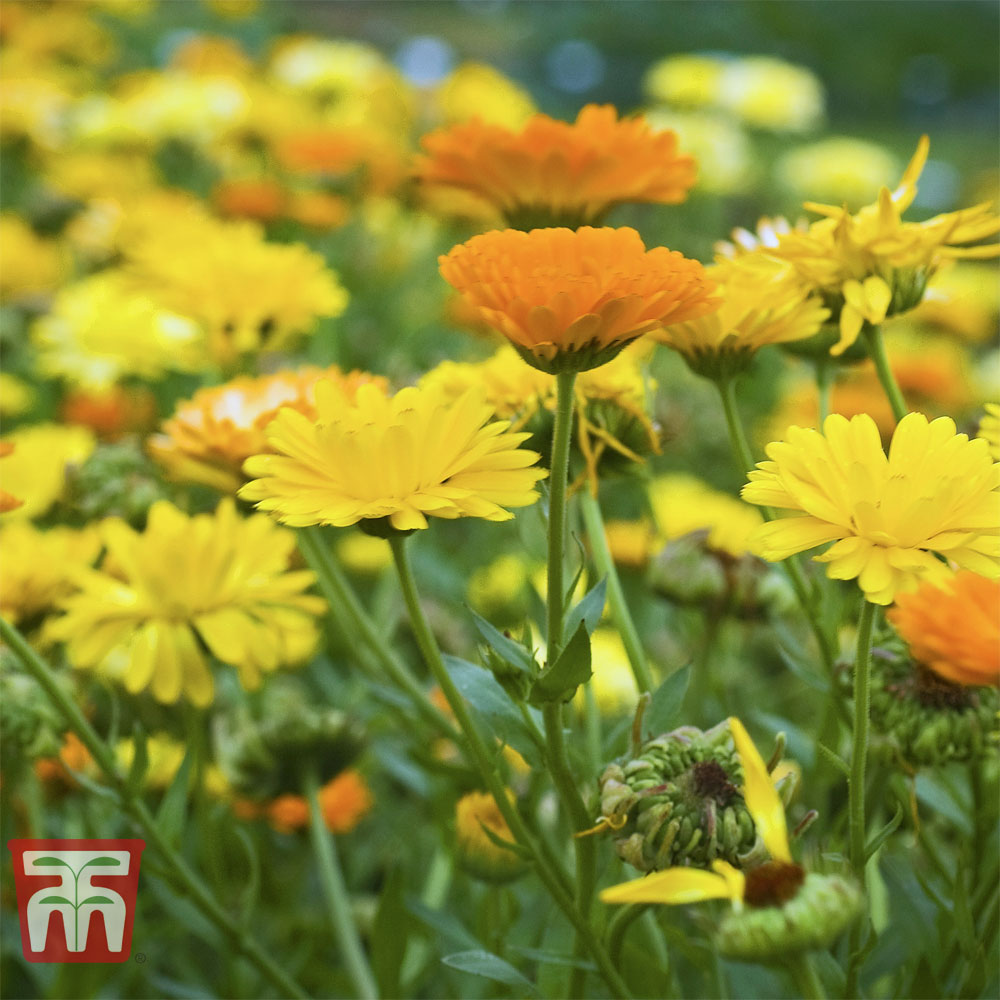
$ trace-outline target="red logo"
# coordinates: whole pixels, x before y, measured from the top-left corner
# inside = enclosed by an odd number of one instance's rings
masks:
[[[126,961],[130,954],[141,854],[146,842],[140,839],[17,839],[7,842],[14,859],[14,871],[24,957],[31,962],[65,962],[118,963]]]

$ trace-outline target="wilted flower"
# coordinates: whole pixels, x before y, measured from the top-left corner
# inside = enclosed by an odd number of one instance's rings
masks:
[[[171,418],[164,422],[161,434],[151,437],[148,442],[149,452],[167,469],[172,479],[203,483],[225,492],[233,492],[246,481],[241,468],[247,457],[268,451],[266,427],[282,408],[289,407],[311,418],[315,417],[314,387],[321,378],[337,381],[350,396],[360,385],[371,382],[385,389],[384,378],[359,372],[345,374],[335,366],[325,369],[311,367],[256,377],[238,377],[218,386],[201,389],[189,400],[182,401]]]
[[[441,401],[437,394],[411,387],[391,396],[370,383],[351,395],[339,384],[324,380],[315,384],[316,420],[288,408],[282,409],[266,430],[272,454],[256,455],[243,466],[248,476],[258,477],[240,490],[240,496],[291,525],[331,524],[341,526],[387,519],[391,529],[404,531],[427,527],[427,516],[450,518],[471,516],[499,522],[513,516],[504,508],[530,505],[539,497],[533,485],[546,474],[533,466],[539,455],[518,447],[530,435],[510,432],[507,422],[490,421],[491,410],[472,392],[453,402]]]
[[[829,563],[827,575],[836,579],[856,579],[869,602],[889,605],[898,593],[915,589],[922,579],[938,583],[950,577],[950,570],[935,554],[994,579],[1000,572],[1000,528],[997,518],[1000,465],[991,461],[986,443],[957,433],[953,419],[942,417],[930,422],[922,414],[910,413],[897,424],[887,459],[874,421],[865,414],[848,420],[835,413],[824,421],[823,432],[792,426],[786,433],[787,440],[768,445],[769,461],[759,463],[742,495],[749,502],[795,512],[759,527],[749,542],[754,552],[773,562],[833,540],[835,544],[815,560]]]
[[[608,362],[632,341],[658,327],[703,316],[719,306],[710,295],[714,288],[699,263],[660,246],[647,252],[635,229],[587,228],[577,229],[539,229],[527,233],[511,230],[488,232],[457,246],[439,260],[442,275],[488,323],[506,336],[528,364],[547,372],[584,371]]]
[[[325,602],[302,592],[314,581],[312,572],[286,570],[295,543],[294,536],[260,515],[241,520],[232,500],[224,500],[214,514],[186,515],[165,500],[151,507],[146,530],[139,534],[118,518],[105,521],[99,528],[107,551],[100,569],[78,574],[79,592],[63,601],[65,616],[50,623],[49,637],[67,642],[69,658],[76,667],[115,669],[114,657],[124,655],[121,680],[131,694],[149,688],[160,703],[172,704],[182,697],[201,707],[211,703],[215,684],[201,642],[216,658],[237,668],[242,684],[250,690],[260,685],[261,673],[306,658],[317,641],[315,617],[323,613]]]
[[[695,160],[679,152],[676,136],[671,132],[654,132],[641,117],[620,120],[612,105],[586,105],[572,125],[539,113],[530,118],[520,132],[476,119],[430,133],[421,140],[428,154],[419,158],[416,173],[425,184],[455,187],[471,192],[498,207],[510,225],[518,229],[563,225],[575,228],[600,222],[611,207],[626,202],[682,203],[696,178]]]

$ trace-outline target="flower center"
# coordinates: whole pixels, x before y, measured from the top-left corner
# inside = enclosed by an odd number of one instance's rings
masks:
[[[749,907],[759,908],[780,906],[796,896],[805,879],[805,870],[799,865],[777,861],[769,861],[747,872],[744,893],[744,901]]]

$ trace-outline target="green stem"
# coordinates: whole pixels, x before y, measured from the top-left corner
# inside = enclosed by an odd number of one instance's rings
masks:
[[[823,353],[815,359],[815,371],[818,393],[818,410],[819,422],[821,426],[830,413],[831,401],[831,393],[835,371],[835,364],[827,353]]]
[[[350,901],[338,858],[335,839],[326,827],[319,800],[319,781],[315,770],[310,768],[303,778],[303,788],[310,810],[310,835],[318,866],[320,880],[326,899],[330,919],[355,996],[362,1000],[378,1000],[379,992],[365,953],[352,913]]]
[[[865,323],[864,335],[869,355],[874,362],[879,380],[887,397],[896,420],[900,421],[909,411],[890,366],[885,348],[881,326]]]
[[[614,561],[608,544],[598,498],[587,489],[582,489],[579,496],[579,502],[595,566],[606,582],[607,596],[612,616],[621,635],[632,670],[640,692],[654,690],[655,685],[650,672],[639,634],[631,615]]]
[[[643,915],[649,908],[648,904],[628,904],[619,908],[609,922],[607,932],[608,950],[613,961],[620,965],[621,954],[626,933],[631,924]]]
[[[811,958],[808,952],[804,952],[788,958],[787,965],[792,974],[799,992],[803,1000],[826,1000],[826,994]]]
[[[547,572],[547,656],[550,663],[554,662],[562,647],[562,635],[564,608],[564,569],[566,534],[566,493],[574,395],[575,371],[557,374],[557,403],[555,417],[549,485],[548,563]]]
[[[87,749],[116,794],[123,809],[130,814],[145,835],[147,842],[164,860],[166,870],[177,884],[184,890],[204,915],[227,935],[237,950],[282,994],[294,998],[305,998],[309,995],[263,950],[259,943],[230,916],[204,886],[199,877],[159,831],[154,818],[145,803],[132,792],[118,769],[113,752],[98,735],[73,699],[59,683],[55,673],[27,642],[21,633],[4,619],[0,617],[0,636],[42,688]]]
[[[414,635],[426,663],[439,685],[454,714],[481,779],[493,797],[516,842],[529,853],[541,880],[554,900],[586,942],[604,980],[615,996],[628,996],[628,989],[584,915],[577,910],[567,885],[565,874],[542,842],[537,841],[510,800],[495,764],[495,753],[491,753],[479,732],[460,693],[445,666],[442,655],[421,607],[407,551],[404,537],[397,535],[390,538],[390,544]]]
[[[297,530],[298,543],[303,555],[316,575],[320,590],[339,618],[351,626],[394,683],[408,695],[415,709],[426,721],[443,735],[454,741],[459,740],[459,733],[448,719],[428,698],[427,694],[405,665],[387,646],[382,634],[364,609],[317,527],[309,527]]]

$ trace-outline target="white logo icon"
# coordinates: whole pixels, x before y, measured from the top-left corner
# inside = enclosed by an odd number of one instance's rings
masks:
[[[25,875],[59,877],[61,884],[40,889],[31,895],[26,908],[30,947],[34,953],[45,950],[52,914],[61,912],[69,952],[81,952],[86,948],[91,916],[95,912],[102,913],[108,951],[122,952],[126,915],[126,903],[120,894],[103,886],[95,886],[90,882],[94,876],[125,875],[129,872],[130,851],[108,850],[26,850],[23,855]]]

